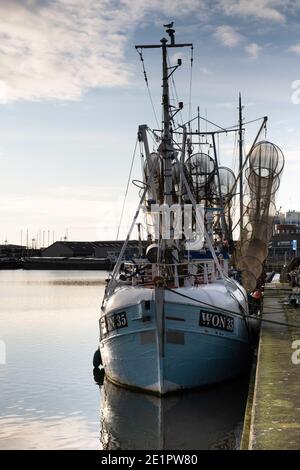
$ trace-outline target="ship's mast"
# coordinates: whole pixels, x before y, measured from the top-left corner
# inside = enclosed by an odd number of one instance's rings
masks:
[[[239,176],[240,180],[239,181],[240,203],[240,239],[242,242],[243,224],[243,170],[243,130],[242,128],[243,124],[242,109],[241,93],[239,93]]]
[[[182,107],[182,103],[178,103],[178,109],[175,108],[171,114],[171,110],[169,92],[169,78],[181,64],[181,59],[179,59],[177,65],[168,67],[167,54],[168,48],[188,47],[192,47],[193,43],[175,44],[175,30],[172,28],[174,23],[170,23],[167,27],[166,31],[170,39],[170,43],[166,38],[162,38],[159,45],[137,45],[135,46],[137,50],[157,48],[161,48],[162,52],[162,103],[163,111],[162,134],[161,154],[163,161],[163,192],[164,194],[162,202],[169,207],[173,204],[172,183],[172,162],[174,150],[172,143],[171,121],[174,116]],[[173,231],[172,224],[171,222],[170,238],[165,245],[172,245]]]
[[[173,153],[172,138],[170,126],[170,114],[169,91],[169,82],[167,60],[167,39],[163,38],[161,41],[162,45],[162,67],[163,81],[162,88],[163,90],[162,95],[163,117],[163,125],[162,144],[161,151],[163,158],[164,163],[163,167],[164,183],[164,203],[171,207],[173,201],[172,194],[172,163]]]

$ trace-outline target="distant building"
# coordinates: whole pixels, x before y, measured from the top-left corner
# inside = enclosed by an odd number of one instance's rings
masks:
[[[115,261],[118,257],[122,247],[123,243],[122,241],[103,241],[87,242],[57,241],[42,251],[42,257],[85,257],[108,258],[112,261]],[[136,241],[130,240],[125,254],[129,256],[134,256],[138,255],[138,242]]]
[[[269,245],[267,265],[277,267],[279,268],[287,263],[294,257],[300,255],[300,211],[287,211],[284,218],[282,213],[277,213],[274,218],[273,225],[274,230]]]
[[[0,257],[6,257],[19,258],[23,255],[25,250],[26,250],[26,246],[10,244],[3,244],[5,245],[0,245]]]
[[[292,211],[287,211],[286,214],[285,220],[285,224],[292,224],[296,225],[300,227],[300,212],[298,211],[294,211],[294,210]]]
[[[277,233],[280,234],[287,233],[285,234],[300,233],[300,226],[299,226],[295,224],[278,224],[277,227]]]
[[[101,258],[108,258],[113,261],[117,260],[118,257],[124,242],[122,241],[94,241],[95,249],[95,256]],[[138,246],[138,241],[130,240],[127,247],[126,252],[126,256],[138,256],[139,249]]]
[[[295,256],[299,256],[300,252],[300,232],[297,227],[290,229],[284,229],[279,233],[273,235],[269,244],[268,254],[267,265],[271,266],[275,266],[279,267],[285,265]]]
[[[47,247],[42,250],[42,256],[45,257],[95,257],[94,251],[94,247],[92,242],[84,242],[58,241]]]
[[[287,223],[286,222],[286,218],[285,213],[281,212],[277,212],[274,217],[274,222],[273,220],[274,225],[283,224]]]

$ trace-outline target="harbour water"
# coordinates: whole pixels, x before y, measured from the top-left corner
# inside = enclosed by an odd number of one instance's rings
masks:
[[[6,360],[0,366],[0,449],[214,449],[235,449],[239,448],[248,388],[248,374],[229,384],[206,390],[191,392],[162,399],[121,389],[105,381],[102,386],[102,376],[93,374],[92,358],[98,342],[98,315],[107,273],[100,271],[8,271],[0,271],[0,340],[6,351]]]

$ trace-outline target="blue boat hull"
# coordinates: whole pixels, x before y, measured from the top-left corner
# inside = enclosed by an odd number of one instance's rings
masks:
[[[126,313],[127,326],[113,329],[101,335],[100,350],[107,378],[115,383],[125,386],[140,389],[160,395],[177,391],[211,385],[231,379],[244,370],[248,362],[250,349],[249,344],[249,336],[245,319],[234,315],[234,331],[228,331],[199,325],[199,306],[164,302],[164,312],[163,333],[160,332],[156,321],[154,300],[149,300],[145,309],[145,302],[115,310],[108,315]]]

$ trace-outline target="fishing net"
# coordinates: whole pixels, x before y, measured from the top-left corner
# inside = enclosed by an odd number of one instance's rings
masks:
[[[216,173],[214,177],[213,191],[215,195],[219,197],[220,192],[222,197],[226,200],[231,195],[231,191],[235,183],[235,176],[233,172],[233,171],[226,167],[219,167],[219,181],[218,182],[218,177]],[[219,182],[220,180],[220,191],[219,190]]]
[[[211,184],[214,178],[215,165],[214,161],[208,154],[204,153],[195,153],[189,157],[185,163],[185,173],[197,203],[201,203],[202,199],[211,199],[212,195],[212,186]]]
[[[268,243],[272,235],[273,227],[273,219],[276,211],[275,200],[276,194],[279,188],[281,175],[284,165],[284,157],[282,151],[275,145],[266,141],[261,141],[255,145],[249,157],[248,167],[245,172],[245,194],[243,204],[243,215],[242,228],[240,236],[240,241],[238,245],[238,259],[237,266],[241,272],[243,285],[249,293],[255,288],[257,281],[262,273],[263,265],[268,253]]]
[[[147,194],[145,202],[146,211],[145,216],[145,220],[147,229],[147,233],[151,235],[154,240],[157,236],[157,221],[156,217],[151,210],[153,202],[159,204],[163,197],[163,190],[162,167],[162,160],[159,154],[153,151],[149,156],[144,165],[144,179],[143,184],[147,186]],[[141,190],[143,190],[143,185]],[[149,176],[152,175],[152,178]]]
[[[284,157],[281,149],[274,144],[267,141],[259,141],[254,147],[249,157],[249,167],[255,170],[259,174],[263,174],[264,177],[269,173],[275,173],[279,176],[281,174],[284,166]]]
[[[232,190],[235,184],[236,179],[234,174],[232,170],[226,167],[219,167],[219,174],[215,173],[214,178],[211,184],[214,201],[214,204],[218,207],[222,206],[224,214],[226,226],[229,234],[232,230]],[[216,226],[220,221],[220,214],[216,221]],[[220,200],[222,197],[222,205]]]
[[[161,175],[162,162],[161,158],[158,153],[154,152],[149,155],[149,157],[145,163],[144,168],[144,181],[148,186],[147,199],[154,201],[158,203],[162,198],[163,194],[163,183]],[[150,182],[150,176],[152,173],[152,178]]]

